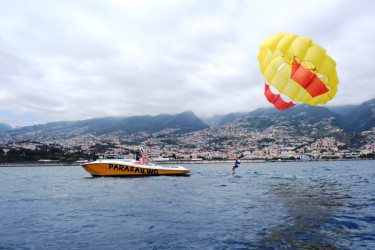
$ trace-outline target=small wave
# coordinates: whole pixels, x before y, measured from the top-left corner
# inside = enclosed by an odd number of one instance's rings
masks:
[[[365,216],[357,219],[359,219],[359,220],[371,223],[375,222],[375,216]]]

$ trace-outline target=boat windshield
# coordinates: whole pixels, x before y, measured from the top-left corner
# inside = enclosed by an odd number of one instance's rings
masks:
[[[120,159],[129,160],[127,159],[131,160],[131,157],[127,155],[115,154],[109,154],[105,156],[105,159]]]

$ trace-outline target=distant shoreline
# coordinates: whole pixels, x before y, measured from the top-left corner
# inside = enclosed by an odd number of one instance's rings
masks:
[[[81,166],[81,163],[73,162],[15,162],[0,162],[0,167],[40,167],[63,166]],[[170,160],[168,161],[159,161],[155,162],[156,164],[163,165],[191,164],[214,164],[225,163],[232,164],[235,160],[202,160],[196,161],[198,160]],[[276,160],[265,160],[261,159],[259,160],[241,160],[242,163],[254,163],[277,162],[313,162],[336,161],[350,161],[371,160],[375,160],[371,158],[364,158],[362,159],[328,159],[312,160],[308,161],[304,160],[280,160],[282,161]]]
[[[80,166],[80,164],[65,162],[55,162],[51,163],[39,162],[0,162],[0,167],[42,167],[61,166]]]

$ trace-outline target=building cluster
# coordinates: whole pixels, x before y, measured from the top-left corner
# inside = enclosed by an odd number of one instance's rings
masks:
[[[78,150],[83,153],[100,156],[113,155],[120,155],[134,153],[141,145],[147,154],[157,158],[195,160],[204,159],[209,160],[232,159],[239,155],[244,159],[263,159],[267,160],[278,159],[294,159],[311,160],[329,158],[357,158],[361,156],[375,154],[375,127],[358,135],[364,140],[359,148],[353,148],[345,142],[339,140],[332,136],[322,137],[313,137],[314,130],[307,136],[297,132],[295,128],[282,123],[269,127],[261,132],[248,129],[245,123],[233,123],[223,125],[185,134],[175,134],[175,129],[168,129],[154,133],[140,133],[132,135],[126,135],[120,132],[99,136],[88,134],[81,135],[76,131],[70,132],[71,136],[65,136],[58,139],[46,137],[37,141],[27,140],[16,142],[11,142],[4,140],[0,140],[0,148],[23,148],[35,150],[45,147],[58,147],[67,152],[74,152]]]

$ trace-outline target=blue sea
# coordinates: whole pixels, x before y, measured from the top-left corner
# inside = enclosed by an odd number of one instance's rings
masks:
[[[317,162],[242,163],[233,177],[231,173],[232,164],[206,164],[184,165],[192,170],[189,177],[157,176],[121,178],[105,177],[92,178],[81,166],[35,167],[0,167],[0,249],[317,249],[375,249],[375,161],[329,161]]]

